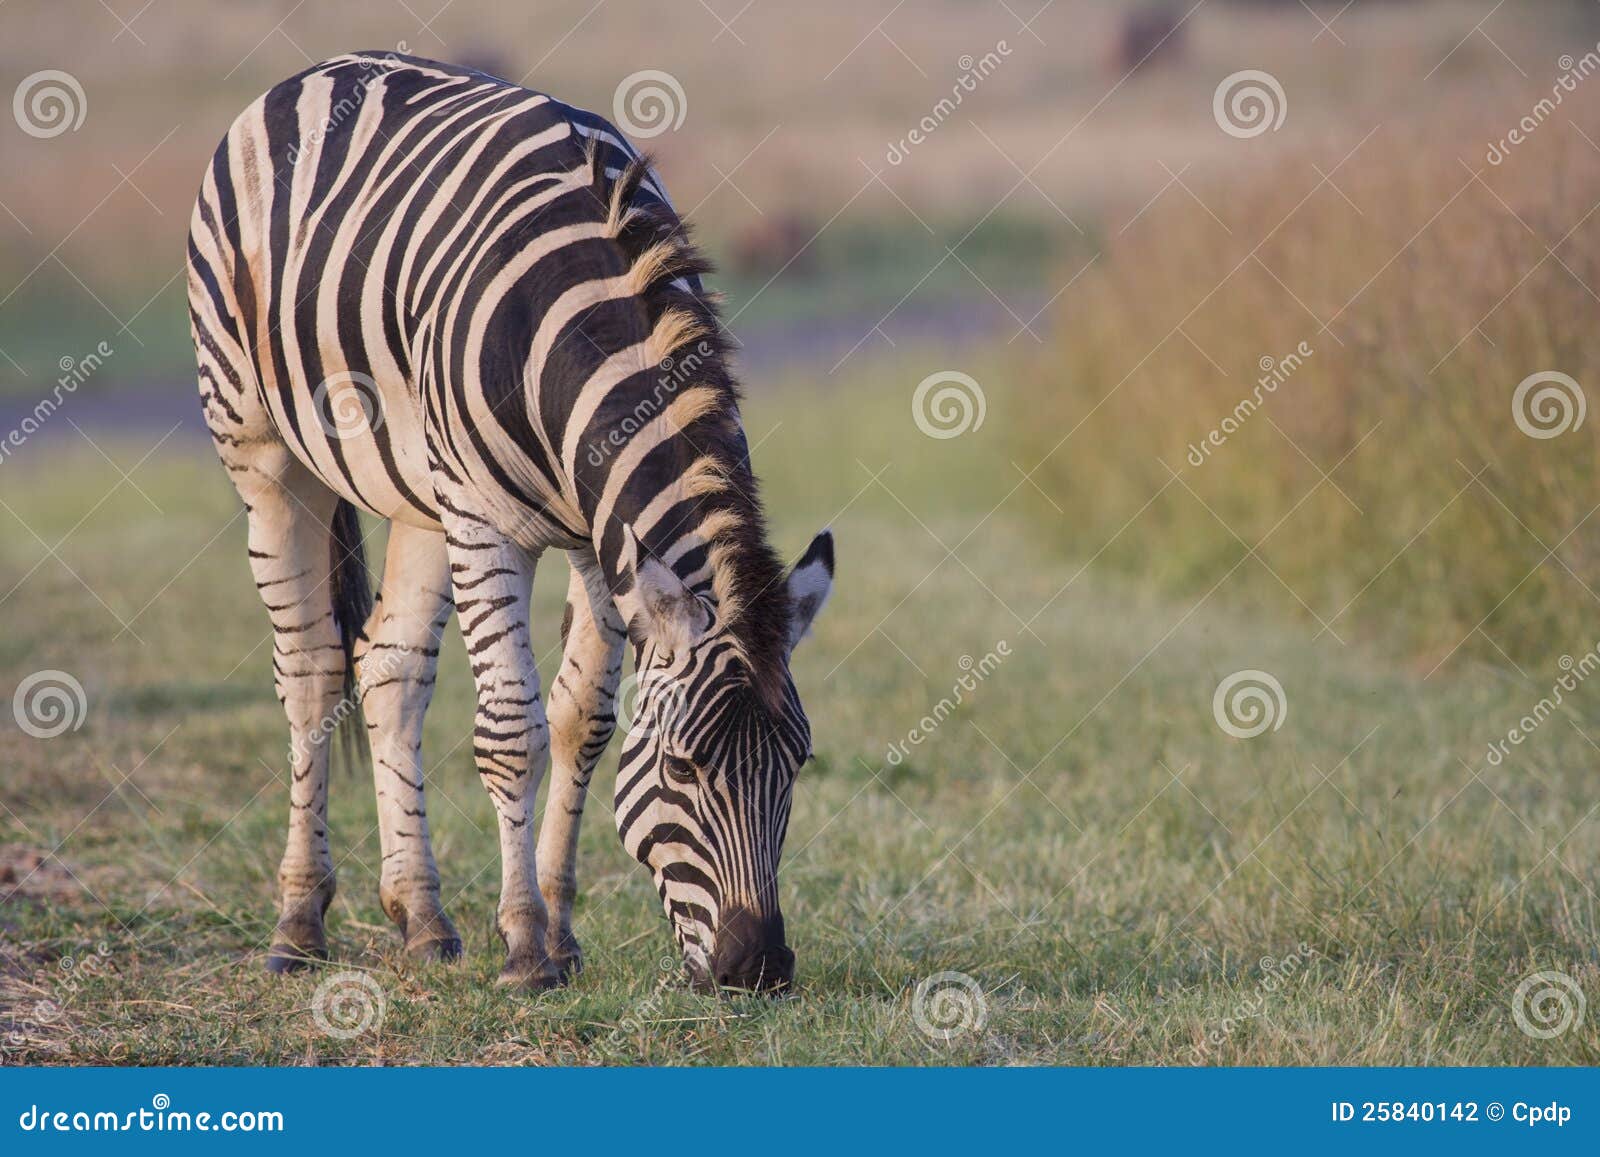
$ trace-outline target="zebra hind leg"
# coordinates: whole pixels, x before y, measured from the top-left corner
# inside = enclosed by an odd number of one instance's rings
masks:
[[[382,851],[380,898],[383,909],[400,930],[407,954],[419,960],[451,961],[461,956],[462,940],[441,905],[439,876],[433,853],[424,796],[424,770],[421,747],[424,717],[433,693],[441,635],[453,607],[445,539],[437,532],[394,523],[391,527],[380,594],[356,648],[358,678],[372,752]]]
[[[562,664],[550,691],[551,777],[537,848],[538,879],[550,916],[547,937],[548,954],[564,980],[582,969],[581,951],[572,929],[572,911],[576,893],[576,865],[579,829],[591,776],[616,727],[616,695],[626,631],[592,551],[571,553],[572,569],[563,624]]]
[[[275,688],[290,723],[290,818],[286,848],[278,874],[280,913],[266,962],[271,972],[289,972],[327,957],[324,917],[336,891],[327,827],[328,766],[330,741],[344,689],[346,656],[335,615],[335,595],[330,571],[332,530],[338,500],[281,442],[219,443],[219,449],[248,511],[250,566],[273,625]]]

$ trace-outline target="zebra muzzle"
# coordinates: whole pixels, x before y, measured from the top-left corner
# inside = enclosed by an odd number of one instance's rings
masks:
[[[795,955],[785,942],[785,928],[781,912],[764,915],[743,907],[728,911],[720,921],[715,937],[711,965],[712,978],[719,989],[770,992],[781,990],[793,984]]]

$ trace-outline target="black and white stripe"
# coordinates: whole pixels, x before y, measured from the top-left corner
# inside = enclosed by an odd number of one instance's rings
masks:
[[[616,791],[622,840],[649,866],[695,978],[756,987],[788,981],[792,971],[775,889],[795,770],[810,751],[806,720],[788,673],[788,655],[831,587],[832,544],[825,532],[787,575],[768,544],[719,323],[700,279],[705,267],[649,168],[605,120],[476,71],[387,54],[353,54],[322,63],[271,89],[235,121],[206,172],[190,226],[189,295],[202,399],[218,452],[249,509],[251,566],[273,622],[275,678],[291,724],[291,827],[280,875],[282,909],[269,966],[282,971],[325,953],[323,915],[335,887],[326,830],[327,724],[355,683],[370,733],[382,826],[382,904],[419,957],[453,958],[461,941],[442,908],[424,804],[421,735],[443,624],[456,609],[477,683],[474,759],[498,812],[503,869],[498,924],[508,950],[503,982],[548,986],[580,964],[571,925],[577,831],[590,776],[614,729],[623,640],[632,637],[642,688]],[[530,643],[529,590],[538,555],[554,546],[572,562],[562,661],[545,708]],[[356,507],[392,522],[380,597],[368,598]],[[538,842],[533,839],[534,799],[548,756],[555,772]]]

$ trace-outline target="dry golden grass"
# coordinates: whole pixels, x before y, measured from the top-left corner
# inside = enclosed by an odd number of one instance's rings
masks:
[[[1019,438],[1028,464],[1049,454],[1037,477],[1067,515],[1066,549],[1132,568],[1183,592],[1202,593],[1238,567],[1229,588],[1338,634],[1382,634],[1429,672],[1454,654],[1545,664],[1595,641],[1599,420],[1546,440],[1528,436],[1513,418],[1514,393],[1528,375],[1551,370],[1572,376],[1595,402],[1600,366],[1594,334],[1600,272],[1599,87],[1495,166],[1483,159],[1493,117],[1424,130],[1413,123],[1377,129],[1326,183],[1321,181],[1355,140],[1284,164],[1264,179],[1225,189],[1196,188],[1204,206],[1175,192],[1139,219],[1067,296],[1051,355],[1027,367]],[[1279,382],[1258,390],[1266,357],[1283,364]],[[1514,123],[1527,106],[1500,110],[1501,129]],[[1301,342],[1312,352],[1289,372]]]

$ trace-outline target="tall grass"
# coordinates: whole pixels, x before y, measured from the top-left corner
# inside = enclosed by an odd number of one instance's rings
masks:
[[[1044,460],[1034,477],[1061,513],[1041,506],[1042,519],[1068,552],[1144,574],[1188,596],[1212,591],[1305,618],[1314,630],[1379,637],[1427,672],[1465,654],[1536,664],[1594,642],[1600,541],[1599,414],[1557,437],[1533,438],[1513,419],[1514,393],[1530,374],[1557,370],[1578,382],[1586,409],[1600,402],[1600,149],[1596,115],[1547,122],[1497,166],[1484,159],[1489,132],[1511,126],[1524,110],[1500,109],[1460,134],[1380,128],[1335,170],[1351,141],[1294,162],[1243,188],[1173,188],[1114,239],[1098,263],[1064,295],[1050,354],[1024,367],[1010,410],[1024,466]],[[1533,429],[1557,412],[1534,388],[1522,409]]]

